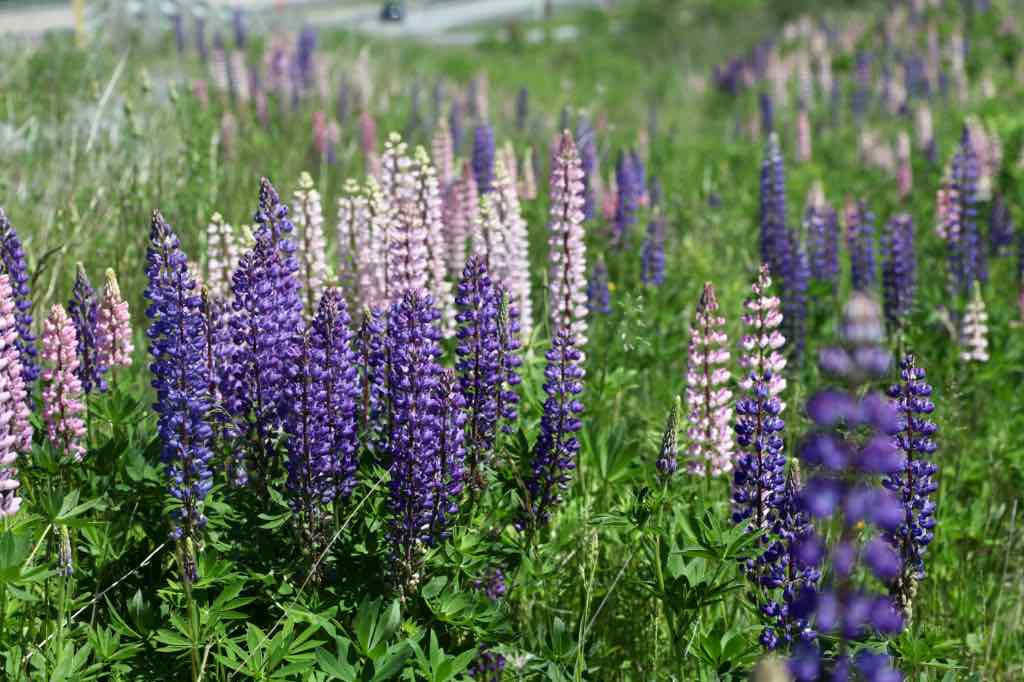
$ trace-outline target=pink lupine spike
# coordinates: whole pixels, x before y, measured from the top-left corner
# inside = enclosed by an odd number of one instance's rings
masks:
[[[801,162],[807,162],[811,160],[812,152],[812,134],[810,118],[806,107],[801,104],[797,113],[796,124],[796,159]]]
[[[571,131],[565,130],[562,135],[557,153],[553,160],[550,181],[549,261],[550,265],[549,292],[550,297],[549,312],[554,332],[565,329],[572,333],[573,341],[582,349],[587,339],[587,295],[586,258],[583,225],[584,186],[581,162]]]
[[[911,162],[911,144],[909,135],[904,131],[900,131],[897,138],[897,187],[900,198],[905,198],[909,196],[913,187],[913,180]]]
[[[379,178],[381,170],[381,159],[377,151],[377,128],[375,120],[369,112],[365,110],[360,114],[360,142],[365,161],[365,169],[368,175]]]
[[[731,471],[733,466],[733,438],[730,426],[732,393],[727,386],[731,375],[725,366],[730,356],[727,346],[727,337],[724,331],[725,319],[716,314],[719,308],[712,284],[706,282],[696,310],[689,343],[686,396],[689,413],[689,426],[687,432],[690,444],[687,468],[691,474],[713,476]]]
[[[47,438],[53,447],[76,461],[81,461],[85,453],[82,441],[85,434],[85,426],[81,416],[84,410],[82,399],[82,386],[76,374],[79,362],[76,350],[77,342],[75,328],[65,309],[60,304],[55,304],[43,325],[42,339],[42,358],[45,365],[41,376],[44,386],[42,396],[44,420],[47,426]]]
[[[17,455],[29,453],[32,443],[32,427],[19,352],[16,343],[18,336],[15,319],[16,305],[8,273],[0,274],[0,517],[11,516],[19,510],[22,500],[17,494],[19,486],[16,464]]]
[[[786,386],[786,381],[782,374],[787,362],[785,356],[778,351],[785,345],[785,339],[779,330],[783,318],[779,299],[771,294],[771,281],[768,265],[762,265],[757,279],[752,286],[752,294],[746,301],[744,305],[746,311],[742,318],[747,333],[741,339],[741,354],[738,362],[747,374],[738,382],[744,390],[751,390],[755,382],[765,381],[770,396],[778,398]],[[780,411],[784,409],[783,402]]]
[[[439,120],[431,141],[431,155],[436,167],[438,181],[442,189],[448,188],[454,180],[455,169],[453,140],[447,119],[442,116]]]
[[[507,290],[513,303],[519,312],[519,324],[522,338],[529,338],[532,327],[532,305],[530,299],[529,237],[527,224],[522,214],[516,187],[516,182],[503,161],[499,160],[496,165],[493,196],[494,208],[501,227],[501,243],[503,252],[497,262],[493,263],[490,270]]]
[[[97,347],[99,364],[113,370],[118,367],[129,367],[132,363],[133,344],[129,308],[120,291],[115,272],[109,267],[106,271],[106,282],[97,315]]]
[[[417,199],[417,181],[413,168],[414,162],[407,154],[407,147],[399,134],[393,132],[389,136],[381,162],[381,190],[390,203],[390,213],[388,222],[385,278],[387,303],[392,303],[400,299],[406,291],[418,291],[426,289],[428,281],[427,272],[426,225],[418,214]]]

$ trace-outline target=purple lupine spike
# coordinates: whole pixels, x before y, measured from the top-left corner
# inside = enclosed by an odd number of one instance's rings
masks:
[[[209,50],[206,39],[206,21],[204,17],[200,16],[196,16],[194,21],[196,49],[201,63],[206,64],[209,59]]]
[[[179,57],[184,56],[185,46],[184,21],[179,11],[171,15],[172,29],[175,43],[176,51]]]
[[[584,194],[584,203],[583,208],[584,218],[588,220],[593,218],[597,207],[596,186],[596,175],[599,171],[598,166],[598,158],[596,134],[589,120],[584,114],[578,118],[576,132],[576,142],[579,152],[583,174]]]
[[[470,677],[478,682],[501,682],[506,664],[506,660],[503,655],[481,644],[478,650],[478,655],[468,669],[468,673]]]
[[[233,441],[239,437],[238,429],[230,415],[224,407],[224,397],[221,389],[229,379],[230,361],[235,350],[230,323],[231,309],[223,299],[213,294],[204,286],[200,292],[200,312],[203,332],[202,359],[209,382],[207,391],[214,406],[208,422],[213,430],[212,442],[215,451],[225,451],[223,467],[227,481],[234,487],[241,487],[247,484],[248,476],[245,461],[245,452],[233,446]]]
[[[37,351],[35,344],[36,338],[32,331],[32,308],[29,273],[25,254],[19,236],[0,206],[0,270],[9,276],[15,303],[15,323],[18,333],[17,345],[19,352],[26,392],[31,396],[32,388],[40,372],[36,361]]]
[[[789,231],[783,245],[782,266],[782,305],[784,317],[784,334],[789,343],[789,351],[793,359],[798,362],[802,359],[806,341],[806,322],[808,311],[808,291],[810,279],[810,269],[808,257],[803,247],[798,241],[796,235]]]
[[[901,470],[883,478],[883,485],[899,497],[903,511],[903,518],[896,530],[885,534],[886,539],[898,553],[903,563],[901,575],[890,585],[890,595],[909,620],[912,601],[918,584],[925,576],[923,555],[933,538],[936,504],[930,498],[938,488],[935,478],[939,467],[931,460],[937,446],[932,437],[937,431],[937,426],[929,417],[935,409],[931,399],[932,387],[926,382],[926,371],[918,366],[914,354],[908,354],[900,362],[900,381],[891,385],[887,392],[901,419],[901,430],[895,437],[897,445],[904,453],[905,463]]]
[[[612,243],[620,249],[625,246],[629,236],[629,232],[636,220],[636,213],[640,198],[640,180],[637,176],[637,169],[630,154],[620,151],[615,170],[617,197],[613,228]]]
[[[1014,241],[1015,229],[1009,206],[1002,193],[997,193],[993,200],[990,213],[988,241],[990,254],[994,256],[1005,255]]]
[[[761,261],[769,265],[774,276],[779,277],[783,275],[781,268],[787,238],[785,184],[785,170],[777,136],[773,134],[769,136],[761,168],[760,183],[760,243]]]
[[[516,126],[519,131],[525,131],[527,122],[529,118],[529,91],[526,86],[522,86],[518,91],[515,104],[515,114]]]
[[[805,222],[807,233],[809,254],[808,255],[810,274],[813,279],[831,284],[833,293],[837,291],[839,270],[838,254],[839,250],[839,220],[835,209],[827,205],[819,206],[813,205],[808,207]]]
[[[658,457],[655,466],[659,480],[666,483],[674,476],[678,468],[678,437],[679,419],[681,411],[681,400],[677,395],[666,419],[662,435],[662,439]]]
[[[441,372],[435,395],[438,406],[438,477],[435,487],[432,517],[430,524],[432,537],[438,540],[450,537],[452,524],[459,511],[459,502],[464,486],[466,453],[464,445],[467,416],[465,411],[466,403],[453,370],[445,368]]]
[[[30,419],[29,398],[25,386],[18,345],[17,312],[17,300],[8,274],[0,272],[0,519],[17,513],[23,500],[18,496],[17,459],[19,455],[28,455],[32,446],[33,428]]]
[[[629,150],[629,156],[630,164],[632,168],[632,173],[634,184],[634,192],[638,205],[647,201],[647,177],[644,162],[637,150]]]
[[[553,161],[550,179],[549,261],[550,267],[549,287],[550,297],[549,309],[554,330],[567,329],[572,333],[576,347],[583,348],[587,339],[586,254],[582,224],[584,197],[583,173],[577,151],[571,133],[566,130],[561,137],[558,151]]]
[[[453,148],[456,155],[460,154],[462,148],[464,136],[463,118],[464,114],[461,100],[457,96],[452,102],[449,112],[449,128],[451,133]]]
[[[957,205],[953,213],[954,221],[948,228],[947,240],[950,281],[954,293],[968,296],[973,281],[987,282],[986,253],[981,243],[977,219],[978,187],[979,168],[977,155],[971,141],[969,126],[965,125],[958,149],[952,160],[950,186]]]
[[[506,305],[504,290],[492,282],[484,261],[472,255],[467,262],[457,289],[456,367],[460,388],[468,415],[466,448],[469,482],[476,492],[486,487],[487,471],[494,466],[494,449],[499,426],[504,430],[517,418],[518,396],[513,388],[520,383],[518,372],[521,361],[517,353],[519,346],[518,316],[514,307]]]
[[[871,75],[871,55],[863,50],[857,53],[855,60],[855,85],[851,105],[855,118],[859,122],[866,114],[869,104],[870,81]]]
[[[611,297],[609,281],[609,274],[603,259],[600,255],[595,262],[587,284],[587,307],[591,315],[599,313],[605,315],[611,314]]]
[[[847,244],[850,255],[852,284],[855,290],[868,292],[873,289],[877,281],[875,251],[875,238],[874,215],[867,207],[863,201],[858,201],[855,209],[847,212]]]
[[[813,474],[799,497],[803,510],[816,519],[838,519],[841,530],[831,548],[826,547],[823,536],[813,533],[797,546],[796,557],[800,566],[819,566],[827,558],[830,564],[829,581],[817,592],[805,586],[792,605],[795,616],[813,621],[820,634],[835,633],[841,641],[833,661],[822,661],[822,651],[807,642],[796,647],[791,671],[798,681],[818,679],[821,668],[843,671],[853,666],[868,679],[900,679],[891,670],[887,655],[878,660],[859,657],[850,660],[848,643],[874,633],[884,636],[897,635],[903,628],[902,618],[888,597],[858,586],[854,573],[858,565],[884,583],[891,583],[901,572],[900,558],[881,534],[896,532],[904,516],[900,502],[890,491],[876,485],[877,476],[898,474],[903,468],[905,459],[893,437],[903,428],[900,414],[882,394],[861,392],[863,385],[887,373],[891,358],[882,346],[883,326],[880,308],[867,294],[855,291],[845,308],[840,331],[841,345],[821,350],[821,369],[845,384],[845,389],[829,388],[817,392],[807,401],[806,412],[815,425],[799,446],[799,457]],[[874,537],[859,546],[863,525],[874,530]],[[887,676],[875,677],[882,670]]]
[[[351,114],[352,104],[351,86],[348,77],[344,76],[339,80],[335,104],[335,110],[336,118],[340,125],[345,126],[348,122]]]
[[[386,334],[384,313],[381,309],[370,310],[363,310],[361,322],[353,341],[353,348],[357,357],[359,396],[357,410],[360,429],[368,434],[368,440],[372,441],[381,437],[380,428],[384,418],[387,391],[386,362]]]
[[[472,164],[474,175],[479,193],[483,195],[491,191],[494,177],[495,141],[493,128],[487,123],[479,123],[474,130],[474,140],[472,158]]]
[[[448,412],[459,407],[449,404],[450,395],[441,395],[447,383],[438,361],[440,354],[438,320],[440,316],[429,295],[413,291],[407,291],[389,310],[386,337],[386,379],[389,416],[380,445],[387,460],[390,474],[388,536],[393,558],[392,575],[397,587],[405,593],[412,593],[420,579],[424,548],[439,541],[453,517],[454,495],[447,504],[443,522],[438,519],[439,491],[443,487],[450,491],[456,472],[454,462],[462,445],[450,439],[457,427]]]
[[[641,282],[646,285],[657,287],[664,283],[665,275],[665,217],[656,214],[648,223],[647,234],[641,253]]]
[[[908,214],[900,214],[889,220],[882,236],[883,263],[882,268],[883,304],[886,319],[892,328],[898,327],[910,312],[914,304],[916,289],[916,254],[914,242],[914,227],[912,217]]]
[[[97,342],[97,329],[99,306],[98,299],[82,264],[78,263],[76,267],[76,277],[73,288],[72,298],[67,307],[68,312],[75,326],[79,359],[78,376],[87,397],[93,390],[106,393],[107,383],[104,376],[108,368],[100,363],[99,350]]]
[[[317,32],[311,25],[305,25],[300,31],[296,41],[295,56],[296,71],[301,83],[303,90],[307,90],[313,86],[315,74],[314,55],[317,44]]]
[[[200,308],[201,301],[177,236],[159,213],[154,211],[147,255],[146,273],[149,283],[144,295],[149,302],[146,314],[150,321],[147,336],[153,361],[150,366],[157,397],[154,408],[158,415],[158,431],[162,445],[161,458],[166,467],[171,495],[177,503],[173,512],[171,538],[178,542],[185,581],[196,579],[194,552],[200,543],[202,531],[207,522],[202,504],[213,485],[211,465],[212,452],[209,446],[213,431],[206,420],[212,405],[209,389],[211,382],[203,356],[203,326]]]
[[[527,477],[524,516],[519,523],[520,527],[536,530],[547,524],[554,509],[561,501],[563,493],[568,487],[580,447],[576,434],[581,428],[580,415],[584,408],[578,397],[582,392],[585,373],[581,365],[583,356],[576,346],[575,336],[569,328],[560,328],[552,342],[552,347],[546,354],[545,382],[543,388],[547,397],[544,404],[539,434],[532,450],[530,471]]]
[[[232,24],[235,47],[242,50],[246,49],[248,32],[245,23],[245,11],[239,8],[232,9]]]
[[[725,319],[718,314],[719,307],[712,283],[706,282],[699,300],[690,332],[686,381],[686,400],[688,411],[688,439],[690,444],[687,468],[692,475],[716,476],[733,470],[733,442],[729,426],[731,391],[728,386],[731,374],[725,365],[730,358],[725,331]]]

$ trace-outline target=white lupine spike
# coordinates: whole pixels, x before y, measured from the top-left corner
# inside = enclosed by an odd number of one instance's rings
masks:
[[[312,316],[315,312],[320,296],[326,284],[328,275],[326,260],[326,243],[323,226],[322,202],[311,175],[306,171],[300,175],[298,187],[293,194],[293,213],[299,243],[300,261],[299,277],[306,295],[305,305],[307,314]]]
[[[231,291],[231,277],[237,267],[241,254],[241,249],[233,229],[230,224],[226,223],[220,213],[215,212],[211,217],[207,230],[206,269],[202,271],[203,279],[211,294],[221,299],[227,299]]]

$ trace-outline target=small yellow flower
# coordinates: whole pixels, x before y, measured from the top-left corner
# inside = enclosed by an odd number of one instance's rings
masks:
[[[855,527],[859,530],[863,529],[865,524],[863,520],[859,521],[858,521]]]
[[[608,283],[608,288],[610,292],[614,292],[616,290],[616,286],[614,282],[610,281]]]

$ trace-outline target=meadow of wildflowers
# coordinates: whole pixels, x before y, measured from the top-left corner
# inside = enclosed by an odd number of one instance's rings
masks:
[[[1024,317],[1023,119],[1015,112],[1024,87],[1024,12],[1010,0],[902,0],[893,3],[640,1],[557,15],[580,32],[574,41],[527,44],[518,28],[498,27],[470,48],[375,40],[262,15],[179,4],[76,45],[63,35],[0,47],[0,437],[0,665],[5,680],[551,680],[968,681],[1024,679],[1024,562],[1022,552]]]

